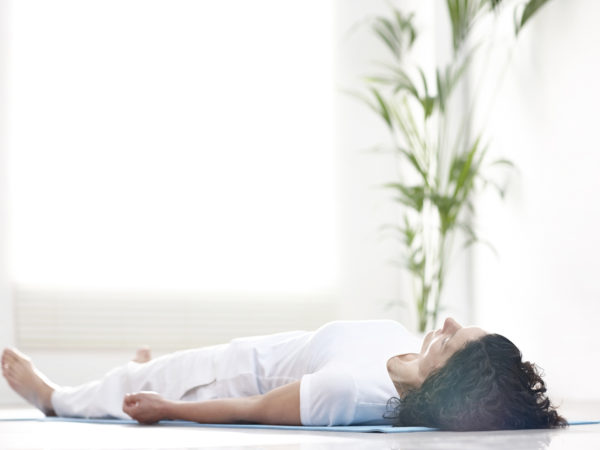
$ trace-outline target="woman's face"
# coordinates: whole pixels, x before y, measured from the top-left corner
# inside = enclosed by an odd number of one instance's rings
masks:
[[[477,327],[463,327],[452,318],[447,318],[444,322],[442,328],[428,333],[423,340],[422,347],[418,357],[418,367],[419,375],[423,377],[423,380],[434,370],[443,366],[450,357],[458,350],[465,346],[467,342],[478,339],[487,334],[485,331]]]
[[[442,367],[455,352],[465,346],[467,342],[478,339],[487,334],[483,329],[476,327],[463,327],[452,318],[447,318],[441,328],[430,332],[424,337],[420,353],[399,355],[391,358],[387,363],[388,372],[399,393],[407,387],[418,388],[429,375],[435,370]]]

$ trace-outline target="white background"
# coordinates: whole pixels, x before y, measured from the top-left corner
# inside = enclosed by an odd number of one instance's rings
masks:
[[[336,283],[334,179],[332,149],[332,70],[330,36],[331,11],[315,2],[298,6],[270,0],[252,2],[62,1],[13,2],[10,11],[11,22],[8,59],[8,129],[10,209],[10,273],[17,284],[80,288],[151,289],[264,291],[325,289]],[[316,33],[304,35],[305,27],[312,27]],[[266,13],[278,19],[264,21]]]
[[[475,252],[470,277],[464,260],[457,261],[448,290],[449,312],[465,322],[476,322],[488,330],[504,333],[522,348],[526,356],[544,367],[554,399],[600,399],[600,386],[589,381],[600,367],[595,328],[600,311],[598,285],[596,278],[600,214],[596,194],[600,185],[596,173],[600,160],[596,142],[599,65],[600,32],[595,26],[600,16],[600,5],[595,2],[554,0],[542,10],[521,36],[490,119],[491,153],[510,157],[520,168],[503,203],[490,195],[480,198],[478,221],[483,235],[497,247],[499,258],[482,247]],[[391,160],[363,151],[385,139],[385,130],[375,117],[357,102],[339,93],[335,95],[334,120],[335,224],[337,274],[335,290],[339,305],[338,318],[398,317],[411,325],[405,309],[384,309],[384,302],[407,295],[402,279],[387,261],[397,255],[392,241],[381,241],[377,227],[398,217],[386,194],[375,187],[396,174]],[[335,83],[342,88],[358,87],[357,77],[368,71],[368,63],[384,54],[367,30],[347,32],[354,25],[372,14],[387,11],[385,2],[343,1],[333,2]],[[6,135],[2,133],[0,201],[1,256],[0,344],[12,345],[14,334],[8,260],[7,224]],[[105,354],[57,354],[45,352],[34,355],[44,370],[63,376],[62,382],[73,382],[80,377],[95,375],[125,357],[125,352]],[[433,32],[440,23],[440,10],[431,4],[420,5],[420,21],[424,35],[417,52],[427,65],[446,43],[437,41]],[[73,360],[89,369],[56,368],[56,357]],[[0,33],[6,33],[6,2],[0,2]],[[7,131],[6,107],[0,108],[0,130]],[[6,86],[6,58],[0,58],[2,86]],[[2,383],[0,400],[14,400]],[[7,98],[2,88],[0,98]]]

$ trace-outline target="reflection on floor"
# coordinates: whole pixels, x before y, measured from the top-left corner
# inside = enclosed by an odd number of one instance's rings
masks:
[[[153,427],[134,425],[112,425],[59,422],[0,422],[0,450],[27,449],[200,449],[207,448],[234,449],[299,449],[303,450],[324,449],[395,449],[399,450],[416,449],[549,449],[600,449],[600,425],[573,426],[565,430],[538,430],[460,433],[448,432],[437,432],[394,434],[316,432],[301,431],[212,429],[181,427]],[[578,404],[564,409],[563,413],[571,420],[600,420],[600,403]],[[40,413],[31,409],[0,409],[0,418],[19,417],[41,417]]]

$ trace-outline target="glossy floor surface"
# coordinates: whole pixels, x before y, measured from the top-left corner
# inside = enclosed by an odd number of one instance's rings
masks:
[[[231,429],[211,429],[188,427],[166,427],[130,425],[116,425],[58,422],[0,422],[0,450],[25,449],[203,449],[208,448],[231,449],[280,449],[285,450],[300,449],[304,450],[321,449],[498,449],[600,449],[600,425],[585,425],[573,426],[565,430],[535,430],[492,432],[433,432],[390,434],[366,433],[350,433],[295,431]],[[6,409],[0,409],[0,418],[21,417],[40,417],[39,413],[30,409]],[[572,419],[592,419],[594,414],[596,420],[600,419],[600,409],[596,409],[597,404],[585,406],[577,416],[571,415]]]

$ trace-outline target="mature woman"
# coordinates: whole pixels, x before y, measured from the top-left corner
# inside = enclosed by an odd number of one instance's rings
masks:
[[[235,423],[244,422],[289,425],[335,425],[392,423],[399,426],[421,425],[451,430],[478,430],[558,427],[566,424],[545,395],[545,385],[533,364],[521,360],[521,352],[507,339],[475,327],[463,327],[449,317],[441,329],[428,333],[421,344],[400,323],[389,320],[367,321],[340,321],[329,323],[312,332],[301,331],[233,340],[228,344],[176,352],[148,362],[131,362],[108,373],[101,379],[74,387],[61,387],[51,382],[19,351],[7,349],[2,354],[2,373],[12,388],[30,403],[49,415],[84,417],[131,417],[142,423],[152,423],[164,419],[178,419],[209,423]]]

